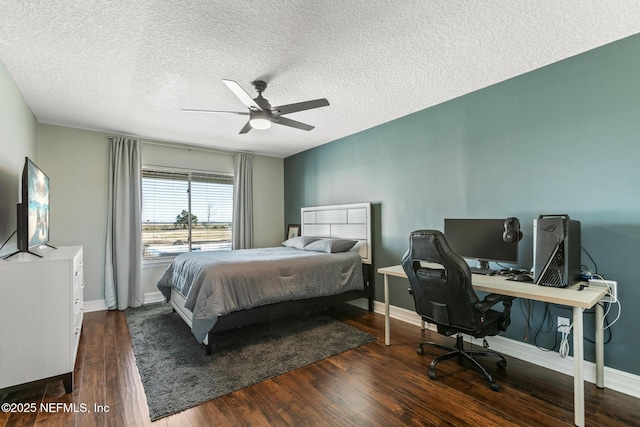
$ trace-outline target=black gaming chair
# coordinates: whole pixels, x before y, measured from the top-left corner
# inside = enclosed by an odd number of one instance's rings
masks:
[[[500,358],[497,363],[498,367],[505,368],[507,362],[503,356],[493,351],[468,351],[463,348],[463,333],[478,338],[482,338],[485,349],[489,347],[484,337],[497,335],[501,331],[505,331],[510,322],[510,310],[513,298],[496,294],[489,294],[480,302],[472,286],[472,278],[468,263],[451,249],[444,235],[438,230],[421,230],[411,233],[409,251],[403,256],[402,264],[411,285],[409,292],[413,295],[417,312],[425,321],[436,325],[438,333],[448,336],[457,334],[456,344],[454,350],[433,342],[422,342],[417,351],[422,356],[425,343],[451,352],[438,357],[431,362],[429,369],[429,377],[435,380],[435,365],[441,361],[455,357],[461,357],[470,362],[486,376],[492,390],[499,391],[499,386],[487,371],[474,357],[492,355]],[[502,313],[490,308],[501,301],[504,307]]]

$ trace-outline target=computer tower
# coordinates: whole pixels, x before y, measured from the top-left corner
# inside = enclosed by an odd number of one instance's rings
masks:
[[[534,282],[539,285],[557,287],[565,287],[580,281],[581,263],[581,242],[580,221],[571,220],[568,215],[540,215],[538,219],[534,221],[534,246],[533,251],[534,263]]]

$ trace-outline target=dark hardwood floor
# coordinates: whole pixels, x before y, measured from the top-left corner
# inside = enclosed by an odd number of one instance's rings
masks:
[[[500,370],[490,358],[485,365],[500,384],[500,392],[491,391],[485,379],[466,366],[452,360],[438,364],[436,381],[427,377],[428,364],[441,350],[427,348],[424,357],[416,355],[416,347],[425,335],[444,343],[453,341],[399,321],[391,321],[393,345],[385,347],[383,336],[383,316],[350,307],[332,311],[332,316],[377,336],[377,341],[238,391],[154,422],[149,421],[146,399],[135,362],[126,321],[122,312],[98,312],[86,314],[77,359],[73,393],[65,394],[61,381],[3,396],[2,402],[50,403],[51,412],[19,413],[0,413],[0,426],[236,426],[240,425],[397,426],[424,425],[453,426],[573,426],[573,378],[509,357],[506,370]],[[640,400],[611,390],[600,390],[588,382],[585,387],[587,426],[625,426],[640,425]]]

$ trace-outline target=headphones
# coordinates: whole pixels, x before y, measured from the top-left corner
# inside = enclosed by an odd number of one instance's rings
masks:
[[[523,234],[520,230],[520,224],[518,219],[514,217],[510,217],[505,219],[504,224],[504,231],[502,237],[505,242],[510,243],[516,242],[522,239]]]

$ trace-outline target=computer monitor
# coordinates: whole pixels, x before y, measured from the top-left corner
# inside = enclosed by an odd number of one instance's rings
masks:
[[[489,262],[518,263],[518,239],[513,242],[505,242],[503,235],[505,231],[505,218],[501,219],[444,219],[444,233],[451,248],[463,258],[478,259],[480,268],[489,268]]]

